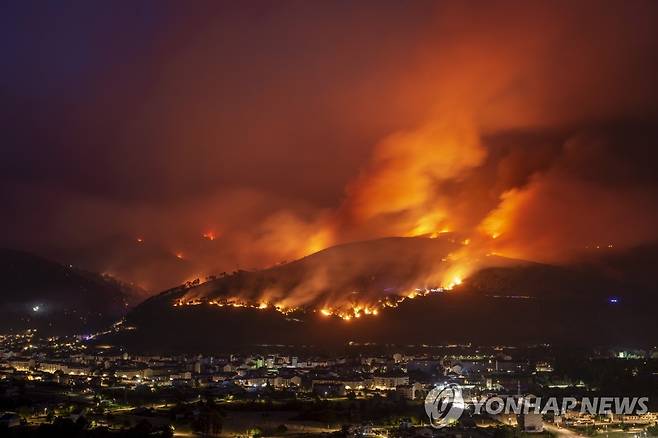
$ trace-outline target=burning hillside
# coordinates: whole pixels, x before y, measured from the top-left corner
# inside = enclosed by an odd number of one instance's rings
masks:
[[[305,8],[296,3],[260,10],[254,32],[244,33],[244,25],[254,19],[252,7],[224,8],[223,2],[212,2],[173,16],[157,25],[126,27],[124,40],[106,37],[89,42],[101,54],[70,65],[87,67],[49,78],[62,95],[52,96],[39,78],[31,88],[22,71],[62,72],[61,66],[42,64],[72,56],[56,38],[4,38],[26,43],[14,52],[21,58],[7,64],[9,98],[2,101],[8,124],[0,200],[12,214],[2,218],[2,245],[35,250],[51,257],[115,276],[154,292],[215,272],[260,269],[344,243],[394,236],[440,235],[448,230],[469,239],[475,256],[494,251],[506,257],[566,264],[590,247],[627,249],[658,239],[658,167],[657,2],[638,1],[628,5],[583,1],[487,3],[449,2],[377,3],[378,14],[368,2],[341,7],[329,2]],[[264,291],[266,304],[287,307],[307,304],[296,289],[289,304],[278,290]],[[126,73],[108,89],[106,76],[112,67]],[[133,41],[150,42],[137,57]],[[320,271],[312,282],[334,283]],[[57,34],[68,27],[52,22],[50,32]],[[123,53],[105,42],[129,45]],[[88,21],[74,16],[71,29]],[[436,285],[446,287],[452,280],[442,278]],[[87,39],[89,30],[76,29]]]
[[[464,249],[464,244],[449,236],[438,238],[388,238],[333,247],[297,261],[262,271],[241,271],[202,283],[194,282],[150,298],[128,314],[125,325],[137,328],[99,341],[156,350],[193,351],[215,351],[220,348],[261,344],[343,345],[347,341],[387,343],[488,342],[593,342],[607,344],[635,339],[656,340],[652,310],[655,306],[654,291],[620,273],[625,264],[615,259],[616,275],[589,265],[557,266],[487,256],[479,263],[492,266],[472,272],[453,290],[435,284],[433,274],[442,270],[449,272],[455,267],[447,256]]]
[[[469,272],[469,266],[464,264],[468,243],[454,235],[446,233],[436,238],[419,237],[411,238],[388,238],[341,245],[324,250],[294,262],[255,272],[240,271],[217,278],[209,278],[206,282],[194,281],[165,294],[175,307],[184,306],[207,305],[222,307],[243,307],[262,310],[273,309],[286,315],[301,311],[310,311],[326,317],[337,316],[345,320],[378,315],[383,309],[396,307],[403,301],[435,293],[446,293],[461,284],[463,279]],[[482,260],[469,255],[474,265],[487,266],[510,264],[507,260],[494,256],[483,256]]]

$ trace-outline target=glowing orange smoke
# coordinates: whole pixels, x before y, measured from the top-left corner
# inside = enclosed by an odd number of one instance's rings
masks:
[[[349,188],[347,203],[349,209],[357,220],[362,221],[384,214],[403,212],[411,217],[414,235],[432,233],[444,228],[444,222],[447,217],[445,212],[435,209],[427,213],[428,203],[434,200],[435,186],[438,181],[447,181],[458,176],[463,172],[481,164],[487,154],[479,142],[479,132],[468,116],[453,116],[449,118],[443,117],[427,123],[412,131],[396,133],[383,141],[376,150],[371,164]]]
[[[479,230],[493,239],[497,239],[508,232],[508,228],[510,223],[510,219],[515,213],[521,203],[524,202],[527,195],[516,190],[509,190],[501,195],[501,204],[484,219],[479,227]]]
[[[329,230],[320,230],[311,236],[311,237],[307,243],[304,251],[304,255],[311,254],[315,253],[324,249],[331,245],[332,238],[331,234]]]
[[[209,231],[204,233],[203,232],[202,237],[205,239],[210,241],[214,241],[216,239],[217,235],[213,231]]]

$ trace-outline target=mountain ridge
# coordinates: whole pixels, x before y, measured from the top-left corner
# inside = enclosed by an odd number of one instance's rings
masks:
[[[318,255],[314,254],[289,264],[255,272],[240,271],[203,284],[171,289],[149,299],[131,311],[126,318],[126,324],[137,329],[103,340],[141,349],[212,351],[240,346],[264,344],[291,344],[342,345],[347,342],[409,343],[456,342],[538,342],[577,343],[654,342],[656,337],[651,310],[653,295],[644,290],[629,289],[624,281],[614,280],[583,266],[559,266],[497,258],[491,263],[501,262],[502,266],[483,267],[450,291],[438,290],[396,303],[395,309],[384,306],[377,316],[364,314],[359,318],[343,319],[322,314],[315,301],[309,301],[307,306],[287,312],[277,312],[272,307],[218,306],[211,302],[236,285],[242,287],[265,284],[262,280],[252,281],[265,273],[289,273],[309,266],[309,261],[337,261],[334,257],[326,258],[326,254],[342,254],[351,248],[349,244]],[[399,242],[404,246],[426,245],[440,247],[444,243],[414,238],[396,238],[367,242],[364,247],[370,250],[384,244]],[[173,306],[184,295],[191,299],[206,298],[191,305]],[[395,264],[408,262],[394,254]],[[404,266],[395,273],[408,272]],[[337,266],[346,266],[344,257]],[[253,293],[255,305],[259,293]],[[382,284],[374,279],[370,284]]]
[[[128,285],[110,277],[65,265],[31,253],[14,249],[2,248],[0,252],[0,287],[3,299],[0,309],[0,329],[13,332],[29,329],[36,329],[45,334],[76,334],[88,332],[102,328],[122,317],[137,295],[135,289]]]

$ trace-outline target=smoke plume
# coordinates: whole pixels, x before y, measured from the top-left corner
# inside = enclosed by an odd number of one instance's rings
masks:
[[[127,21],[124,39],[107,39],[102,25],[70,32],[84,34],[97,51],[67,54],[81,62],[50,70],[53,87],[15,75],[2,82],[6,103],[0,109],[13,126],[7,131],[1,200],[16,214],[4,217],[5,244],[29,249],[138,283],[153,291],[219,272],[267,267],[302,257],[335,244],[389,236],[439,236],[449,231],[459,238],[460,248],[450,253],[456,269],[466,276],[486,254],[562,263],[592,251],[614,251],[658,239],[657,112],[658,8],[654,2],[581,2],[416,3],[413,7],[378,2],[353,6],[290,4],[262,10],[209,4],[184,14],[172,10],[151,27]],[[33,41],[25,34],[23,56],[16,65],[27,71],[44,71],[45,53],[60,53],[70,37],[45,24],[43,32],[52,37]],[[312,281],[326,285],[328,277],[320,272]],[[312,294],[311,286],[295,290],[294,295]]]

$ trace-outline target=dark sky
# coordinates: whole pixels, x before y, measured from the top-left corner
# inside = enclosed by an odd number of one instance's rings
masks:
[[[201,2],[49,3],[17,1],[0,5],[0,121],[0,201],[2,206],[0,245],[29,250],[116,276],[156,290],[196,276],[223,270],[259,267],[300,256],[338,242],[390,235],[412,235],[451,230],[475,236],[496,236],[497,249],[513,256],[560,261],[591,245],[632,246],[658,238],[656,123],[658,16],[655,2],[512,2],[471,5],[447,2]]]

